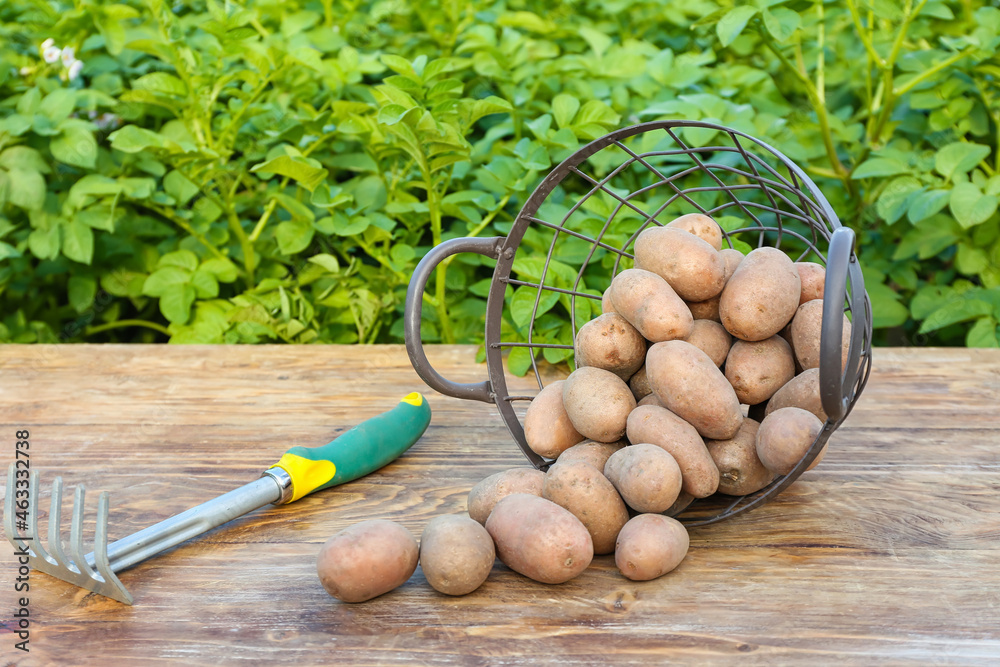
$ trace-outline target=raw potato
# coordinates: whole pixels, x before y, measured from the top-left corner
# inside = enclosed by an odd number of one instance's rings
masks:
[[[599,470],[603,470],[606,462],[613,453],[626,446],[627,442],[623,440],[611,443],[596,442],[588,440],[572,447],[561,454],[557,461],[563,463],[582,461],[590,464]]]
[[[639,269],[626,269],[615,277],[608,291],[614,311],[620,314],[634,326],[646,339],[654,342],[682,338],[689,335],[693,320],[689,309],[668,283],[655,273]]]
[[[756,436],[760,425],[757,421],[747,418],[734,438],[726,440],[707,440],[706,445],[720,473],[719,492],[729,495],[740,496],[751,494],[765,487],[774,479],[774,475],[763,465],[756,452]]]
[[[651,393],[637,402],[637,407],[645,405],[652,405],[667,408],[658,398],[655,393]]]
[[[757,454],[766,468],[777,475],[787,475],[803,457],[823,428],[823,423],[811,413],[800,408],[788,407],[776,410],[764,418],[757,433],[756,442]]]
[[[660,401],[671,411],[690,424],[704,437],[715,439],[726,439],[732,437],[738,430],[743,418],[739,401],[732,386],[710,357],[700,349],[685,341],[668,341],[653,345],[648,351],[646,364],[650,385]],[[636,440],[630,437],[631,442],[652,442],[645,439]]]
[[[825,291],[825,269],[822,265],[812,262],[796,262],[795,266],[800,276],[801,284],[801,288],[800,305],[814,299],[823,299]]]
[[[562,583],[575,577],[588,567],[593,558],[593,543],[587,528],[569,511],[546,499],[527,494],[512,494],[499,501],[485,526],[496,546],[497,555],[503,563],[513,570],[536,581],[552,584]]]
[[[605,313],[583,325],[577,333],[575,344],[576,366],[591,366],[611,371],[627,382],[632,375],[644,364],[646,342],[642,335],[624,318],[616,313]]]
[[[513,468],[492,475],[478,483],[470,490],[467,503],[469,516],[474,520],[484,525],[495,506],[500,500],[508,495],[516,493],[527,493],[541,497],[544,478],[544,473],[533,468]]]
[[[618,533],[629,519],[628,510],[612,483],[603,475],[602,471],[587,463],[579,462],[558,462],[547,471],[543,489],[543,497],[568,510],[582,522],[590,534],[595,555],[613,553]]]
[[[749,405],[756,405],[766,401],[795,376],[795,363],[792,351],[787,341],[776,335],[762,341],[752,342],[738,340],[733,344],[726,361],[725,375],[732,385],[740,402]]]
[[[725,263],[725,279],[727,283],[734,273],[736,269],[745,257],[741,251],[731,248],[721,249],[720,254],[723,258]]]
[[[720,323],[719,306],[721,295],[718,295],[707,300],[699,302],[686,302],[694,320],[712,320]]]
[[[695,302],[703,301],[719,294],[725,284],[725,262],[716,248],[697,236],[681,229],[662,227],[650,227],[640,233],[635,242],[635,259],[645,269],[662,277],[683,300]]]
[[[486,579],[494,563],[495,551],[492,539],[484,527],[469,517],[458,515],[441,515],[429,521],[421,536],[419,551],[420,566],[428,582],[435,590],[450,595],[465,595],[477,589]]]
[[[543,457],[554,458],[570,447],[584,440],[584,436],[577,432],[563,406],[562,395],[564,381],[555,381],[544,387],[534,398],[528,406],[524,421],[525,438],[529,447],[536,453]]]
[[[654,579],[675,569],[683,560],[689,550],[689,536],[683,524],[672,518],[657,514],[641,514],[630,520],[620,532],[615,553],[616,565],[623,575],[633,581],[644,581]]]
[[[671,228],[681,229],[701,238],[718,251],[722,246],[722,232],[721,228],[710,216],[700,213],[693,213],[680,216],[666,225],[666,227]]]
[[[661,447],[675,459],[681,471],[682,477],[682,490],[697,498],[707,497],[717,490],[719,482],[719,473],[702,439],[693,427],[668,409],[651,405],[636,407],[628,419],[628,437],[631,442],[652,444]]]
[[[766,409],[765,416],[780,408],[789,407],[797,407],[809,411],[823,422],[827,422],[828,416],[822,406],[819,381],[820,372],[817,367],[803,372],[791,380],[775,393],[768,402]]]
[[[398,523],[386,520],[367,520],[349,527],[332,536],[321,548],[317,560],[317,573],[324,588],[332,596],[344,602],[363,602],[397,588],[410,578],[416,568],[418,560],[418,544],[411,532]]]
[[[726,362],[732,343],[732,337],[719,322],[708,320],[695,320],[693,324],[692,333],[684,340],[705,352],[712,360],[719,368]]]
[[[628,506],[638,512],[662,513],[672,506],[681,492],[682,482],[681,470],[675,459],[664,449],[653,444],[641,443],[630,446],[618,451],[609,458],[604,468],[604,474],[612,483]]]
[[[602,314],[604,313],[615,312],[610,297],[610,292],[606,290],[602,297],[601,303],[602,307]]]
[[[633,394],[637,401],[650,394],[652,390],[649,385],[648,379],[644,364],[628,381],[629,386]]]
[[[614,442],[621,439],[625,432],[628,415],[636,406],[636,401],[630,390],[623,380],[609,371],[593,367],[582,367],[576,369],[565,381],[563,388],[563,404],[575,429],[587,438],[601,442]]]
[[[815,299],[800,305],[791,324],[791,332],[792,344],[797,360],[803,369],[819,368],[820,359],[820,346],[822,326],[823,299]],[[849,349],[851,333],[851,323],[844,314],[843,319],[842,346],[842,369],[846,366]]]
[[[662,513],[667,516],[676,516],[686,509],[695,499],[692,495],[686,492],[682,490],[677,499],[669,509]]]
[[[781,331],[795,315],[801,292],[801,283],[798,272],[790,259],[777,248],[762,247],[753,250],[744,258],[726,285],[720,300],[720,312],[721,322],[732,335],[747,341],[757,341],[767,339]]]

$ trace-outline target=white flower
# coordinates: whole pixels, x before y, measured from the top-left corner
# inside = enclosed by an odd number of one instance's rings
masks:
[[[83,62],[79,60],[74,60],[69,64],[67,76],[70,81],[75,80],[79,75],[83,67]]]
[[[58,47],[52,46],[44,48],[42,56],[46,63],[55,63],[60,59],[61,51]]]
[[[62,49],[61,54],[61,58],[62,62],[65,67],[70,68],[75,61],[76,61],[74,48],[67,46]]]
[[[22,67],[19,72],[21,76],[28,76],[31,72],[33,70],[29,67]]]
[[[40,51],[44,51],[50,47],[54,46],[54,41],[52,38],[48,38],[42,43],[40,47]]]

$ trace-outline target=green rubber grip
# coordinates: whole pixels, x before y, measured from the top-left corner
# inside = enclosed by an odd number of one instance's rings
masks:
[[[428,427],[431,417],[431,410],[422,394],[415,392],[404,397],[396,407],[359,424],[326,445],[310,448],[299,446],[289,449],[275,465],[288,473],[292,480],[292,494],[288,502],[293,502],[313,492],[351,481],[364,476],[381,468],[396,459],[419,439]]]

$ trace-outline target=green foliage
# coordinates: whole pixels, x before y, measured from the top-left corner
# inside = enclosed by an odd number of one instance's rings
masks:
[[[161,0],[6,1],[0,11],[0,341],[401,342],[405,286],[416,263],[430,247],[450,237],[505,234],[520,206],[547,170],[584,143],[625,124],[663,118],[712,119],[763,139],[803,166],[823,189],[844,223],[856,228],[880,340],[996,346],[1000,307],[1000,157],[999,10],[960,0],[754,0],[551,2],[516,0],[465,3],[313,0],[166,3]],[[425,341],[481,342],[491,261],[462,254],[440,266],[424,299]],[[571,301],[546,292],[535,311],[534,341],[565,341]],[[509,291],[504,338],[521,337],[536,305],[532,287]],[[519,279],[536,282],[547,247],[529,234],[514,269]],[[570,246],[550,266],[557,284],[573,282],[582,259]],[[84,62],[78,74],[62,61],[45,62],[40,46],[49,37]],[[589,267],[580,288],[596,294],[607,285],[608,267]],[[511,367],[525,371],[532,361],[525,349],[512,351]],[[592,305],[576,300],[577,318],[590,318]],[[545,349],[548,362],[566,360],[566,350]],[[689,141],[711,139],[692,131]]]

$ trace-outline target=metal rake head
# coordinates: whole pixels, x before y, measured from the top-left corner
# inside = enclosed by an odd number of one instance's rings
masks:
[[[9,542],[21,553],[27,553],[30,565],[36,570],[129,605],[134,599],[111,569],[108,557],[108,543],[107,528],[109,508],[108,493],[103,491],[99,496],[93,553],[85,555],[83,543],[83,523],[85,488],[82,484],[76,487],[68,547],[71,558],[67,558],[63,545],[61,527],[62,481],[60,477],[55,478],[52,488],[47,536],[48,550],[44,547],[38,529],[38,472],[32,472],[29,477],[26,500],[16,500],[19,491],[15,464],[11,464],[8,471],[4,510],[4,529]]]

